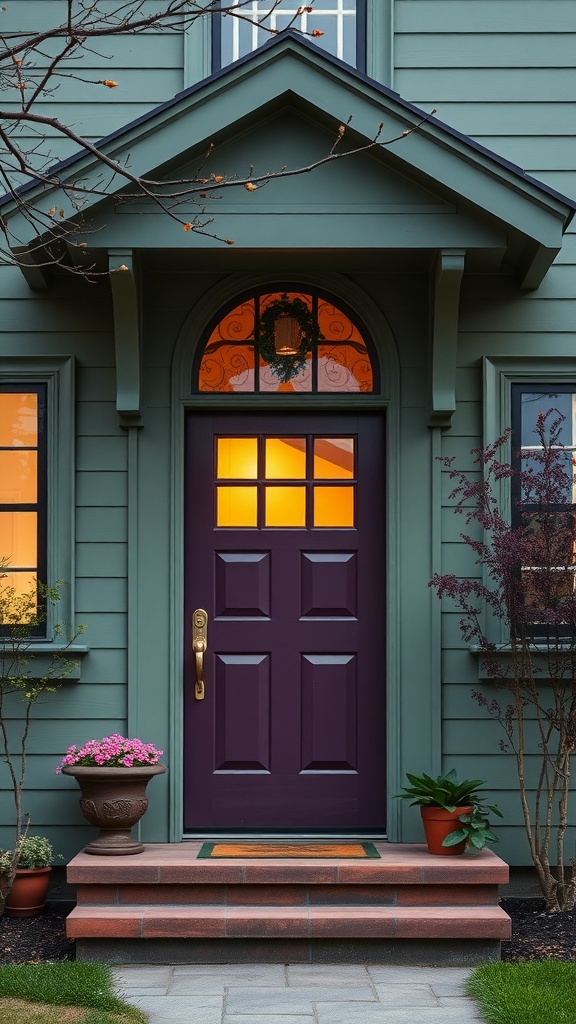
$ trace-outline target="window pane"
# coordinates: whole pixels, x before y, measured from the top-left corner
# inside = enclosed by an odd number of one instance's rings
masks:
[[[217,486],[217,507],[216,526],[221,527],[257,527],[257,486],[240,486]]]
[[[37,500],[37,451],[14,449],[10,451],[0,451],[0,504],[34,504]]]
[[[354,438],[314,438],[314,479],[323,479],[352,478],[354,474]]]
[[[312,12],[297,13],[302,6],[292,0],[281,0],[276,4],[271,0],[254,0],[242,4],[241,11],[247,17],[276,32],[280,32],[289,27],[307,34],[312,41],[334,55],[355,67],[356,61],[356,0],[315,0]],[[240,19],[224,15],[221,20],[221,64],[225,66],[247,54],[273,37],[269,31]],[[323,34],[313,37],[314,30]]]
[[[315,486],[314,491],[314,527],[354,527],[354,486],[340,487],[331,487]]]
[[[270,365],[261,360],[260,371],[260,392],[312,392],[312,383],[311,360],[307,359],[305,365],[294,369],[294,375],[287,381],[282,381],[278,375]]]
[[[212,330],[204,348],[194,389],[201,393],[218,392],[305,393],[318,392],[347,393],[370,392],[374,391],[374,373],[366,342],[358,328],[337,305],[311,293],[274,291],[263,293],[234,307]],[[278,353],[274,327],[276,315],[300,318],[300,339],[310,330],[308,346],[304,343],[296,356]],[[307,317],[299,303],[304,304],[313,323],[304,323]],[[297,303],[291,310],[286,308],[286,304]]]
[[[0,398],[0,447],[36,447],[38,440],[37,424],[38,420],[38,397],[36,393],[23,393],[3,393]]]
[[[267,438],[265,444],[265,478],[270,479],[306,479],[306,438]]]
[[[532,485],[529,477],[524,477],[522,481],[522,501],[534,504],[553,504],[572,503],[575,499],[574,493],[576,485],[573,462],[573,450],[557,449],[556,457],[558,466],[562,473],[555,474],[553,478],[547,475],[543,478],[542,450],[523,450],[521,458],[521,468],[524,473],[533,474],[534,481]]]
[[[265,496],[265,526],[270,527],[304,527],[306,523],[306,487],[295,487],[267,486]]]
[[[0,515],[0,557],[8,560],[10,567],[28,567],[35,568],[37,564],[37,514],[33,512],[8,512],[2,511]]]
[[[247,438],[227,437],[219,437],[217,441],[217,479],[256,479],[258,475],[258,445],[256,437]]]
[[[254,346],[250,344],[233,345],[219,342],[207,344],[201,363],[198,380],[198,388],[200,392],[254,392],[254,369],[255,361]]]
[[[550,410],[556,409],[565,419],[560,428],[559,442],[566,445],[574,445],[573,420],[573,395],[569,393],[551,393],[522,393],[521,418],[522,422],[521,431],[521,446],[535,447],[539,441],[535,432],[537,419],[540,414],[545,414]],[[556,418],[553,414],[546,422],[550,423]]]
[[[35,574],[27,572],[10,572],[3,574],[1,581],[1,587],[12,588],[17,598],[23,595],[36,594],[36,578]],[[33,614],[36,610],[36,601],[33,599],[31,610]]]

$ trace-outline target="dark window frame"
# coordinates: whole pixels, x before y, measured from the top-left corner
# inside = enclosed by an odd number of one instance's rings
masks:
[[[530,381],[525,383],[517,382],[511,384],[511,466],[515,473],[511,481],[511,527],[520,528],[524,516],[544,511],[544,507],[541,503],[522,501],[521,482],[518,472],[522,467],[522,394],[558,395],[563,394],[576,395],[576,383]],[[564,637],[572,639],[574,634],[574,624],[568,623],[564,626],[555,626],[552,631],[543,623],[534,623],[529,627],[524,626],[528,636],[535,642],[553,642]],[[550,513],[567,513],[571,508],[576,516],[576,502],[564,502],[546,505],[546,511]],[[551,404],[543,412],[555,407]]]
[[[37,579],[41,584],[47,585],[47,565],[48,561],[47,540],[48,508],[48,388],[47,383],[21,382],[0,383],[0,395],[5,394],[23,393],[27,394],[36,393],[38,398],[37,441],[37,501],[33,503],[10,503],[0,502],[0,511],[21,512],[33,511],[37,513],[37,565],[33,567],[9,567],[11,572],[35,572]],[[30,629],[30,636],[36,639],[47,638],[47,622],[43,621]],[[8,627],[0,626],[0,639],[8,633]],[[39,599],[39,610],[42,614],[41,603]]]
[[[367,0],[356,0],[356,62],[353,68],[362,74],[366,74],[367,58]],[[211,61],[212,73],[219,72],[224,68],[232,65],[222,65],[222,45],[221,16],[216,14],[212,17],[211,26]]]

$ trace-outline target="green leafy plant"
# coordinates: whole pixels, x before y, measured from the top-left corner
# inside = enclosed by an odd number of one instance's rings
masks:
[[[10,871],[13,860],[16,859],[18,869],[37,869],[51,866],[54,860],[61,857],[61,855],[55,855],[53,847],[48,838],[44,836],[24,834],[21,838],[17,850],[0,850],[0,873],[6,873]]]
[[[464,840],[477,850],[481,850],[489,843],[499,842],[498,838],[491,830],[487,812],[503,817],[496,805],[487,805],[480,789],[486,780],[460,780],[454,768],[445,774],[434,778],[424,773],[417,775],[406,773],[410,786],[402,787],[403,792],[396,794],[397,798],[411,801],[410,806],[439,807],[449,812],[453,812],[459,807],[471,807],[470,811],[459,815],[457,819],[459,826],[447,836],[442,845],[448,847],[456,845]]]
[[[8,774],[14,802],[14,842],[12,850],[4,852],[0,861],[0,915],[11,887],[17,867],[24,866],[23,857],[29,843],[43,838],[26,835],[30,821],[23,808],[23,796],[27,767],[27,750],[33,710],[44,694],[54,692],[76,667],[77,663],[69,657],[69,648],[83,631],[83,627],[78,627],[73,635],[66,637],[64,626],[57,623],[52,628],[54,648],[41,672],[35,663],[33,641],[34,629],[46,621],[48,610],[55,607],[59,601],[61,584],[47,587],[39,583],[28,592],[19,593],[14,586],[5,584],[7,561],[0,558],[0,749]]]
[[[470,813],[458,815],[458,820],[461,827],[450,833],[441,844],[446,847],[454,846],[464,840],[477,850],[485,849],[486,845],[499,842],[498,838],[491,829],[488,817],[488,810],[502,817],[501,813],[495,806],[483,807],[472,803]]]

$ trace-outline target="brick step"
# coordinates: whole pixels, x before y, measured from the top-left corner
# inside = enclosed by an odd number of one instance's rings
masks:
[[[510,919],[498,906],[480,906],[456,908],[452,906],[368,907],[324,907],[230,906],[132,905],[119,907],[105,906],[78,906],[67,918],[67,934],[72,939],[119,938],[123,939],[262,938],[351,938],[478,939],[504,939],[510,936]]]
[[[67,880],[78,887],[92,885],[193,885],[244,885],[248,884],[342,885],[414,886],[431,885],[464,886],[495,886],[508,882],[508,866],[489,849],[473,856],[459,857],[431,856],[423,845],[375,843],[380,855],[379,859],[354,860],[348,859],[204,859],[197,857],[202,844],[191,841],[177,844],[149,844],[138,856],[122,857],[101,857],[80,853],[68,865]]]
[[[277,883],[251,883],[226,885],[221,883],[156,883],[80,884],[77,888],[77,901],[79,906],[187,905],[256,906],[427,906],[442,905],[455,907],[493,905],[498,904],[498,889],[496,885],[438,884],[407,885],[331,883],[313,885]]]

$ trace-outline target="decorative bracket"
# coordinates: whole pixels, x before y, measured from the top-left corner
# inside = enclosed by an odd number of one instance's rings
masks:
[[[430,361],[430,409],[429,426],[449,427],[456,407],[456,373],[460,287],[464,268],[465,250],[441,250],[437,257],[433,287],[432,331]]]
[[[141,360],[140,310],[134,258],[131,250],[115,250],[109,251],[109,274],[113,303],[117,388],[117,398],[116,403],[120,424],[125,427],[142,426],[141,405],[141,381],[142,377]]]

